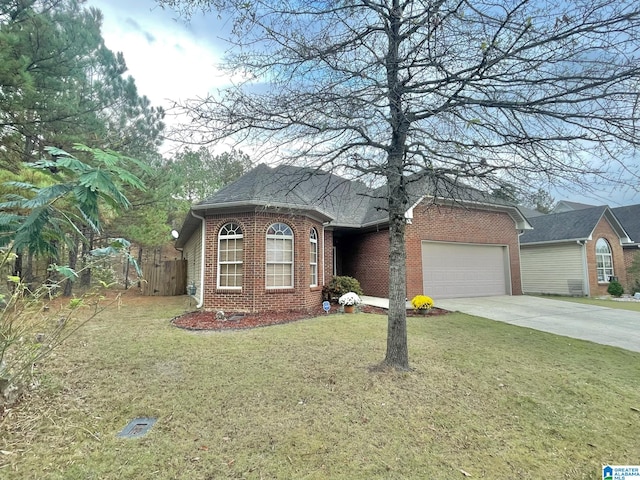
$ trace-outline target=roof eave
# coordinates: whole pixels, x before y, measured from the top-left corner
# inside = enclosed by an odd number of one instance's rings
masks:
[[[617,235],[619,236],[621,245],[633,243],[629,235],[611,209],[607,207],[602,216],[606,216],[607,219],[612,226]]]
[[[469,200],[465,200],[447,199],[443,197],[436,197],[437,201],[442,202],[446,204],[453,205],[459,204],[474,207],[480,207],[491,210],[505,212],[509,214],[514,221],[518,230],[533,230],[533,227],[519,210],[516,206],[503,205],[485,202]]]
[[[482,202],[449,199],[436,197],[435,200],[450,205],[458,205],[463,204],[472,207],[481,207],[486,210],[500,211],[508,213],[515,223],[518,230],[533,230],[533,227],[516,207],[505,205],[499,205],[490,203]],[[332,224],[332,226],[343,227],[368,228],[381,225],[388,224],[389,221],[387,217],[359,224],[340,225],[336,224]],[[411,206],[405,213],[409,212],[428,196],[423,196]],[[406,218],[410,219],[413,217],[409,216]]]
[[[286,203],[259,201],[250,201],[228,202],[216,204],[195,205],[190,210],[207,213],[231,213],[241,211],[251,211],[257,209],[265,209],[286,210],[290,212],[313,212],[318,220],[325,222],[335,219],[322,209],[305,205],[290,204]]]
[[[520,242],[521,246],[540,245],[550,244],[563,243],[577,243],[591,240],[591,237],[586,237],[582,238],[564,239],[549,240],[530,242]]]
[[[183,249],[189,239],[197,229],[199,224],[201,220],[193,215],[191,209],[185,218],[181,227],[180,228],[178,237],[175,241],[174,246],[177,249]]]

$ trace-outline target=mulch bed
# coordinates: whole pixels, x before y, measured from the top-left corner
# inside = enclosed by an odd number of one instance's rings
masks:
[[[314,310],[304,311],[297,310],[287,311],[270,311],[255,313],[237,313],[225,312],[225,320],[217,319],[215,311],[196,311],[187,313],[173,319],[172,323],[177,327],[190,330],[240,330],[288,323],[308,318],[313,318],[328,314],[319,308]],[[434,308],[426,315],[407,309],[407,316],[414,317],[445,315],[450,312],[438,308]],[[359,312],[387,315],[386,309],[365,305],[359,307]],[[329,314],[343,314],[339,305],[332,305]]]

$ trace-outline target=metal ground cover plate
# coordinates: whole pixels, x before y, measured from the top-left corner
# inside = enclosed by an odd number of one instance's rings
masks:
[[[127,438],[136,438],[145,435],[156,422],[158,420],[155,418],[142,417],[132,420],[119,434],[118,432],[118,437]]]

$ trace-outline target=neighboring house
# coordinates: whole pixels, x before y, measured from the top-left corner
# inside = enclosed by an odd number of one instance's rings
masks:
[[[592,208],[597,205],[586,204],[577,202],[574,202],[563,200],[558,201],[550,213],[552,214],[578,210]]]
[[[624,262],[626,274],[624,280],[625,290],[629,293],[634,294],[638,285],[640,279],[627,272],[636,257],[640,260],[640,204],[635,205],[613,208],[612,211],[626,230],[633,242],[623,245]]]
[[[389,257],[388,218],[385,197],[386,187],[371,189],[362,183],[308,168],[286,166],[272,167],[261,164],[211,197],[193,206],[181,230],[176,246],[188,262],[188,283],[195,285],[199,306],[209,309],[226,309],[238,311],[254,311],[280,309],[303,309],[319,305],[322,299],[322,287],[335,275],[349,275],[358,279],[366,295],[388,297]],[[490,198],[478,191],[442,179],[437,182],[410,179],[407,187],[411,198],[406,210],[407,292],[409,298],[422,292],[436,298],[512,294],[522,294],[518,235],[531,227],[518,208]]]
[[[537,210],[522,206],[520,206],[518,207],[521,213],[528,219],[539,216],[546,215],[548,214],[541,212]]]
[[[620,277],[621,281],[626,281],[626,270],[623,250],[628,246],[634,245],[629,235],[618,218],[608,206],[588,206],[577,204],[581,208],[528,218],[534,229],[524,233],[520,239],[521,249],[522,283],[524,294],[537,293],[568,295],[602,295],[607,293],[607,289],[610,279]]]

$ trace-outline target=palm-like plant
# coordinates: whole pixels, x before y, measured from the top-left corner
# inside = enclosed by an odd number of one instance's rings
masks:
[[[126,185],[143,190],[143,182],[125,168],[132,163],[145,167],[135,160],[118,154],[77,144],[74,149],[88,156],[86,162],[63,150],[51,147],[46,149],[51,158],[24,165],[36,175],[23,175],[20,181],[7,181],[2,184],[5,193],[0,201],[0,270],[15,256],[13,252],[27,251],[57,257],[60,246],[65,243],[71,250],[77,247],[75,239],[84,237],[83,231],[101,231],[101,217],[107,208],[117,210],[131,206],[123,191]],[[0,408],[17,400],[30,382],[33,365],[42,361],[60,343],[88,320],[72,322],[71,311],[85,299],[71,299],[69,314],[53,322],[40,300],[48,298],[50,291],[58,287],[57,283],[46,284],[32,289],[17,276],[10,276],[9,280],[14,284],[8,295],[0,293],[3,306],[0,310]],[[94,250],[93,256],[107,256],[128,249],[129,243],[118,238],[107,247]],[[54,266],[53,270],[70,280],[77,276],[73,266]]]
[[[117,210],[130,207],[130,203],[123,191],[125,185],[142,190],[144,186],[141,180],[126,169],[128,164],[135,164],[144,169],[144,165],[134,159],[120,155],[115,152],[92,148],[76,143],[73,150],[89,154],[93,159],[90,164],[65,151],[54,147],[46,147],[51,158],[25,165],[45,175],[44,185],[18,181],[5,182],[4,187],[12,192],[5,194],[0,206],[0,246],[10,245],[16,252],[27,248],[30,252],[56,255],[59,243],[65,243],[73,249],[69,232],[74,236],[83,237],[82,231],[84,226],[98,233],[101,227],[101,206]]]

